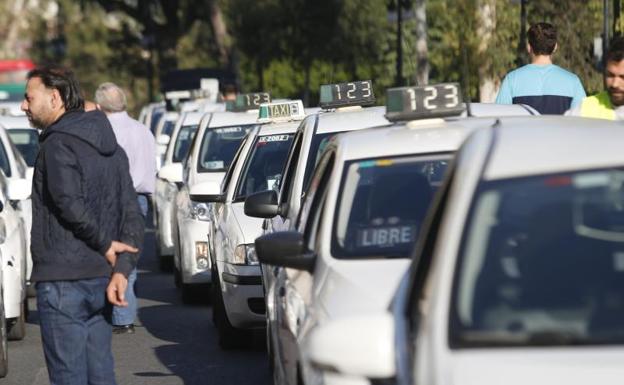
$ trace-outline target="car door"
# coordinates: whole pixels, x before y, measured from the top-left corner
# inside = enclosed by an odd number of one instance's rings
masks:
[[[276,316],[276,328],[279,334],[277,339],[281,345],[278,353],[284,364],[284,373],[287,383],[296,384],[299,357],[298,340],[301,327],[310,314],[313,289],[313,277],[311,273],[300,270],[279,268],[277,281],[274,289]],[[328,152],[321,159],[311,182],[297,222],[297,230],[303,234],[307,250],[313,251],[321,240],[318,237],[323,210],[335,157],[334,152]]]

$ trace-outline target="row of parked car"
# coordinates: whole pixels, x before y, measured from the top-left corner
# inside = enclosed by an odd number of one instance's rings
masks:
[[[26,332],[25,324],[29,313],[27,297],[34,294],[34,288],[30,286],[29,278],[32,268],[32,261],[30,253],[30,231],[32,224],[31,188],[33,167],[38,151],[39,144],[37,131],[31,127],[26,116],[2,115],[0,119],[0,286],[0,377],[5,377],[8,371],[9,340],[22,340]]]
[[[195,286],[210,284],[214,320],[223,349],[244,346],[253,330],[265,328],[271,367],[275,384],[478,383],[586,383],[594,380],[615,385],[623,372],[619,364],[623,351],[612,345],[622,344],[624,301],[624,157],[619,144],[624,135],[621,123],[568,117],[540,116],[532,108],[522,105],[464,104],[457,83],[387,89],[385,108],[376,105],[370,81],[322,86],[320,107],[304,109],[300,101],[266,102],[265,94],[241,94],[229,108],[215,104],[205,110],[174,115],[164,112],[155,127],[173,127],[165,137],[156,129],[159,144],[168,143],[162,159],[155,199],[158,248],[163,265],[173,258],[175,280],[187,300]]]

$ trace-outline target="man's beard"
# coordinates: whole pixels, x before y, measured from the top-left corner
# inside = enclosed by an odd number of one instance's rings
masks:
[[[32,127],[39,130],[44,130],[47,126],[46,122],[44,122],[40,119],[36,118],[33,116],[29,114],[27,114],[28,119]]]

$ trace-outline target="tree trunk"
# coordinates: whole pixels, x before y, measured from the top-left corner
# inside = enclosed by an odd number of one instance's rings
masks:
[[[210,3],[210,20],[216,45],[219,53],[219,61],[223,68],[230,68],[230,52],[231,54],[230,40],[225,21],[221,10],[217,0],[212,0]]]
[[[303,103],[305,107],[309,106],[310,93],[311,73],[311,64],[308,60],[305,65],[305,82],[304,86]]]
[[[427,39],[427,28],[426,5],[426,0],[416,0],[415,4],[416,24],[416,58],[417,64],[416,83],[420,85],[424,85],[428,84],[429,78],[428,46]]]
[[[478,69],[479,77],[479,93],[481,102],[494,102],[497,90],[497,82],[492,73],[492,64],[487,51],[491,42],[496,26],[496,0],[479,0],[477,10],[478,19],[477,36],[477,41],[479,41],[478,52],[478,57],[483,59]]]

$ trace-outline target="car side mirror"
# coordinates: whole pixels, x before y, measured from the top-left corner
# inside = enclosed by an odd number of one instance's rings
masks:
[[[277,192],[273,190],[266,190],[249,195],[245,200],[244,207],[244,213],[248,216],[259,218],[272,218],[279,214],[279,209]]]
[[[264,235],[256,239],[255,244],[255,250],[259,261],[264,264],[289,268],[313,272],[316,260],[316,256],[306,250],[304,239],[301,233],[294,231],[284,231]]]
[[[162,135],[159,135],[157,140],[157,144],[166,146],[167,145],[169,144],[170,140],[170,136],[165,134],[160,134]]]
[[[224,199],[224,194],[221,193],[221,188],[220,183],[213,181],[208,181],[204,182],[198,183],[190,187],[189,191],[189,195],[191,200],[197,202],[222,202]]]
[[[161,168],[158,173],[158,178],[166,180],[172,183],[181,183],[183,180],[183,171],[181,163],[171,163]]]
[[[18,201],[28,199],[31,195],[32,188],[32,184],[26,179],[15,179],[8,181],[7,187],[7,196],[9,200],[14,201]]]
[[[394,344],[395,338],[394,321],[391,313],[385,313],[342,317],[326,324],[313,331],[307,342],[307,350],[312,365],[323,371],[327,371],[353,378],[358,377],[364,379],[389,379],[396,376],[395,349]]]

